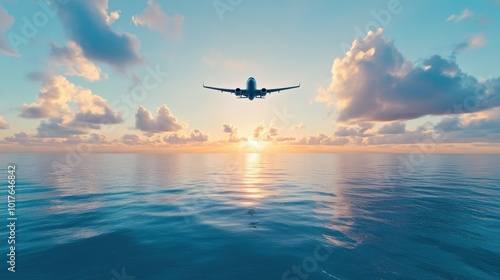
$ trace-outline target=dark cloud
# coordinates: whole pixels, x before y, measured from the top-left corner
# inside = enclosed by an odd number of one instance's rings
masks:
[[[317,97],[318,101],[327,102],[331,105],[336,102],[339,112],[338,121],[349,123],[364,121],[388,121],[414,119],[427,115],[461,114],[465,111],[472,112],[485,110],[494,107],[500,106],[500,78],[479,82],[475,77],[465,74],[453,60],[448,60],[436,55],[424,60],[421,65],[413,66],[411,62],[407,61],[390,40],[383,38],[381,29],[377,33],[369,32],[367,37],[359,41],[354,41],[351,49],[343,59],[335,59],[332,70],[332,82],[328,91],[324,91]]]
[[[457,116],[450,116],[452,117],[447,117],[443,118],[440,122],[435,125],[435,129],[438,131],[448,132],[449,131],[459,130],[461,127],[460,118]]]
[[[142,106],[139,107],[135,116],[136,118],[136,129],[146,132],[154,133],[161,132],[171,132],[180,130],[186,127],[187,125],[178,121],[176,117],[172,114],[170,110],[166,105],[163,105],[157,109],[157,117],[155,118],[151,113],[151,112]]]
[[[108,64],[116,69],[121,71],[132,65],[139,63],[141,60],[137,53],[139,47],[139,43],[138,39],[131,35],[126,33],[118,33],[112,30],[111,25],[112,20],[117,17],[116,13],[108,14],[108,0],[72,0],[65,4],[60,6],[59,17],[69,38],[78,44],[82,50],[86,58],[103,62]]]

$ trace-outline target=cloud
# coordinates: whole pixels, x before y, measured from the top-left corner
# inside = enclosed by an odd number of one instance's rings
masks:
[[[328,136],[324,134],[320,134],[317,136],[310,136],[304,137],[297,142],[297,144],[306,145],[321,145],[340,146],[345,145],[349,143],[350,142],[348,138],[344,137]]]
[[[119,17],[119,13],[108,13],[108,0],[74,0],[60,6],[59,17],[69,38],[80,46],[85,57],[90,60],[96,60],[108,64],[120,72],[127,68],[140,62],[141,60],[137,53],[139,46],[139,42],[137,38],[132,35],[125,33],[118,33],[113,31],[110,24]]]
[[[395,122],[388,124],[384,125],[380,128],[379,128],[377,132],[380,134],[404,134],[406,130],[406,124],[403,122]]]
[[[456,53],[459,52],[466,50],[475,49],[480,48],[486,45],[487,40],[484,34],[478,34],[467,41],[456,45],[454,52]]]
[[[155,118],[151,113],[151,112],[142,106],[139,107],[135,116],[136,120],[135,128],[145,132],[155,133],[160,132],[171,132],[180,130],[186,127],[187,125],[178,121],[176,117],[172,114],[170,110],[166,105],[162,105],[161,107],[157,108],[157,117]]]
[[[141,143],[141,140],[139,136],[134,134],[124,134],[121,139],[123,143],[127,144],[128,145],[137,145]]]
[[[374,127],[374,123],[366,123],[360,122],[353,126],[348,127],[342,126],[337,129],[334,134],[335,136],[339,137],[356,136],[363,137],[370,136],[365,134],[365,132],[366,132]]]
[[[55,117],[61,115],[66,115],[71,113],[71,110],[67,103],[77,94],[79,90],[75,85],[71,83],[63,76],[57,76],[51,78],[48,82],[43,85],[38,96],[38,103],[24,104],[21,109],[21,117],[28,118],[42,118]]]
[[[262,123],[260,124],[254,129],[253,136],[254,139],[259,139],[263,133],[265,129],[265,125]]]
[[[5,137],[4,140],[11,143],[17,143],[22,145],[39,146],[59,146],[62,144],[70,144],[89,143],[95,145],[110,144],[105,135],[93,133],[89,135],[75,135],[68,133],[63,135],[68,135],[65,137],[59,137],[61,138],[65,138],[64,141],[59,140],[53,137],[48,136],[46,137],[41,137],[38,135],[31,135],[24,132],[14,134],[14,136]]]
[[[473,14],[470,10],[466,9],[459,14],[458,15],[454,14],[450,15],[447,19],[447,21],[451,21],[455,23],[455,24],[460,22],[472,16]]]
[[[253,139],[257,140],[266,141],[271,141],[275,139],[278,135],[279,133],[278,128],[273,124],[269,124],[271,125],[267,126],[263,123],[261,123],[254,129],[253,134]]]
[[[436,133],[438,133],[438,140],[442,142],[453,143],[460,143],[483,142],[497,143],[500,142],[500,107],[484,112],[472,114],[466,114],[459,116],[447,116],[440,120],[434,127]]]
[[[446,132],[451,131],[459,130],[461,127],[461,122],[459,117],[457,116],[453,116],[449,117],[446,117],[441,120],[438,124],[436,124],[434,128],[438,131]]]
[[[85,129],[74,127],[69,119],[62,117],[55,117],[50,119],[47,121],[42,121],[37,130],[37,137],[44,138],[63,138],[75,135],[83,135],[89,132]]]
[[[8,129],[9,127],[9,125],[1,115],[0,117],[0,129]]]
[[[4,140],[7,142],[15,143],[26,144],[40,143],[44,142],[40,139],[35,138],[30,135],[29,135],[24,132],[22,132],[14,134],[14,136],[5,137]]]
[[[33,118],[66,117],[74,116],[74,122],[80,122],[92,124],[114,124],[123,122],[121,114],[115,113],[105,99],[98,95],[93,94],[90,90],[75,85],[62,76],[55,76],[44,84],[38,96],[38,103],[23,104],[20,116],[26,118]],[[77,111],[75,114],[69,105],[70,102],[77,106]]]
[[[374,135],[366,138],[356,143],[360,144],[371,145],[396,144],[407,144],[426,143],[435,141],[435,134],[433,130],[428,127],[423,126],[413,130],[407,131],[403,133],[390,133],[379,135]]]
[[[208,135],[204,134],[200,131],[195,129],[195,130],[191,132],[190,137],[189,139],[193,141],[200,142],[204,142],[208,141]]]
[[[224,124],[223,127],[223,132],[229,134],[228,142],[237,142],[244,141],[247,139],[243,137],[241,138],[238,137],[238,127],[235,126],[231,124]]]
[[[276,141],[280,142],[293,141],[297,139],[294,137],[280,137],[276,138]]]
[[[233,134],[237,134],[238,130],[239,129],[235,126],[230,124],[224,124],[223,127],[223,132]]]
[[[149,27],[150,29],[155,30],[161,33],[165,38],[178,39],[182,36],[182,33],[184,17],[181,15],[169,16],[164,12],[159,4],[155,2],[150,0],[148,1],[148,5],[141,15],[136,15],[132,17],[132,21],[136,26],[140,25]]]
[[[66,75],[79,76],[84,78],[90,81],[96,81],[101,79],[101,69],[95,65],[85,57],[82,50],[79,45],[72,41],[69,41],[65,47],[59,47],[52,45],[51,51],[51,55],[54,60],[56,64],[66,66]]]
[[[163,138],[164,142],[171,144],[186,144],[192,142],[207,142],[208,140],[208,135],[202,133],[201,131],[197,130],[193,130],[190,134],[189,136],[185,136],[177,134],[170,135],[166,136]]]
[[[12,16],[8,14],[7,10],[5,9],[0,5],[0,52],[13,56],[18,56],[18,55],[11,47],[8,41],[5,39],[4,34],[7,30],[9,30],[13,24],[14,24],[15,20]]]
[[[331,84],[327,91],[319,94],[321,101],[336,105],[339,112],[337,121],[346,123],[405,120],[418,118],[427,115],[462,114],[465,108],[470,112],[485,110],[494,107],[500,106],[500,78],[492,79],[480,82],[474,77],[463,73],[454,60],[448,60],[436,55],[424,60],[421,65],[413,66],[396,48],[391,40],[385,39],[382,35],[382,28],[375,32],[369,32],[366,38],[354,41],[351,48],[343,59],[337,58],[333,62]],[[478,101],[474,106],[468,106],[467,102],[471,99]]]
[[[124,121],[120,113],[114,112],[112,108],[105,99],[98,95],[92,93],[91,90],[76,86],[70,82],[63,76],[55,76],[46,81],[39,93],[37,102],[29,104],[22,104],[20,116],[26,118],[49,118],[49,121],[42,121],[37,129],[37,137],[53,137],[57,138],[68,137],[72,135],[80,135],[89,133],[92,129],[100,129],[102,124],[116,124]]]
[[[94,124],[115,124],[123,122],[123,119],[120,113],[115,113],[112,108],[105,99],[98,95],[93,94],[90,90],[86,89],[82,89],[77,95],[73,97],[73,101],[77,106],[79,110],[76,114],[75,121]]]
[[[69,136],[63,143],[67,144],[71,144],[88,143],[95,145],[109,144],[110,143],[107,136],[102,134],[93,133],[85,136],[75,135]]]

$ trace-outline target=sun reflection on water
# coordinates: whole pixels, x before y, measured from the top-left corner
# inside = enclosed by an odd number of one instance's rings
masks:
[[[248,207],[253,207],[262,201],[266,197],[270,195],[270,190],[266,188],[268,188],[271,182],[266,182],[262,176],[262,172],[264,168],[262,160],[262,155],[258,153],[252,153],[245,155],[244,165],[242,169],[240,186],[241,204]]]

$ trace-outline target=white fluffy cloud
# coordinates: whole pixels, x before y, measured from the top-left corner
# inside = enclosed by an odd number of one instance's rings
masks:
[[[71,113],[71,109],[68,105],[68,103],[72,98],[78,94],[79,90],[75,85],[70,82],[63,76],[56,76],[44,84],[41,89],[38,96],[38,103],[36,102],[29,104],[23,104],[21,111],[21,116],[27,118],[42,118],[55,117],[61,115],[66,115]]]
[[[169,16],[164,12],[159,4],[151,0],[149,0],[146,8],[141,15],[136,15],[132,17],[132,21],[136,26],[139,25],[146,26],[161,33],[165,38],[178,39],[182,36],[182,33],[184,17],[180,15]]]
[[[50,118],[46,121],[42,121],[38,129],[37,137],[68,137],[72,135],[80,135],[89,133],[93,129],[100,129],[102,124],[115,124],[123,122],[121,114],[115,112],[105,99],[98,95],[94,94],[89,90],[75,85],[62,76],[55,76],[46,81],[39,93],[37,102],[29,104],[22,104],[20,116],[26,118]],[[75,112],[72,107],[76,107]]]
[[[151,112],[142,106],[139,107],[137,111],[135,116],[136,120],[135,127],[140,130],[144,132],[154,133],[165,132],[171,132],[178,131],[188,126],[187,125],[178,121],[177,119],[166,105],[162,105],[161,107],[157,108],[157,115],[155,118],[151,113]]]
[[[93,124],[114,124],[122,122],[121,114],[115,113],[105,99],[98,95],[94,94],[89,90],[75,85],[62,76],[55,76],[45,83],[39,93],[38,98],[38,103],[24,104],[21,109],[21,116],[27,118],[70,117],[76,121]],[[73,103],[77,108],[76,115],[73,111],[68,103]]]
[[[380,29],[376,32],[369,32],[366,38],[354,41],[351,48],[343,59],[335,58],[332,69],[332,80],[329,88],[320,92],[317,101],[326,102],[336,105],[339,112],[337,121],[346,123],[402,120],[413,119],[427,115],[459,114],[463,112],[466,101],[472,97],[483,101],[470,108],[469,112],[485,110],[494,107],[500,106],[500,78],[479,82],[476,78],[462,72],[454,60],[448,60],[436,55],[424,60],[421,65],[415,66],[403,57],[392,41],[384,38]],[[462,110],[456,110],[457,105],[462,106]]]
[[[58,47],[52,44],[52,56],[56,64],[60,65],[64,65],[66,68],[66,75],[79,76],[91,81],[101,80],[101,69],[85,57],[82,50],[79,45],[72,41],[69,41],[65,47]]]

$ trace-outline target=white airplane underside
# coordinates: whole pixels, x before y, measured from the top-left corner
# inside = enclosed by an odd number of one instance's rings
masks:
[[[300,87],[300,84],[296,86],[286,87],[281,88],[265,89],[267,88],[257,89],[256,80],[251,76],[247,81],[247,88],[245,89],[236,88],[236,89],[221,88],[202,85],[206,88],[223,92],[229,92],[236,95],[239,98],[247,98],[252,101],[254,98],[264,98],[268,94],[274,92],[278,92],[286,90]]]

